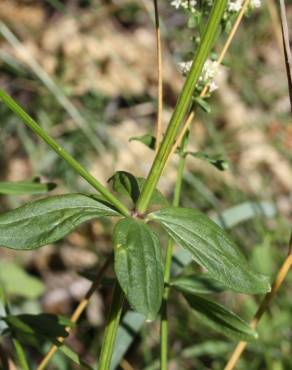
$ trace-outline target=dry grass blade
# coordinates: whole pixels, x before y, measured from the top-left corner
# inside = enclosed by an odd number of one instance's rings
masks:
[[[250,323],[251,327],[255,329],[259,321],[269,306],[272,300],[283,283],[292,265],[292,232],[291,235],[289,245],[289,249],[288,254],[278,273],[272,288],[271,292],[267,293],[257,311],[253,319]],[[223,370],[233,370],[238,362],[247,345],[247,342],[242,341],[238,343],[238,344],[234,350],[227,364]]]
[[[159,14],[157,0],[154,0],[155,23],[156,32],[157,54],[157,62],[158,84],[158,106],[157,111],[156,134],[156,149],[155,147],[156,152],[158,151],[161,139],[162,131],[162,124],[163,102],[163,79],[162,58],[161,35],[160,29],[159,18]]]
[[[278,274],[272,288],[271,292],[266,295],[254,317],[250,325],[254,328],[256,327],[260,319],[270,304],[272,300],[281,286],[287,275],[292,265],[292,232],[291,234],[289,245],[289,249],[288,254],[278,273]],[[285,58],[285,64],[286,68],[289,91],[291,110],[292,113],[292,86],[291,69],[292,63],[291,52],[289,42],[289,36],[286,13],[284,0],[280,0],[280,5],[281,23],[282,29],[283,43]],[[239,342],[237,346],[233,352],[224,370],[233,370],[238,362],[240,358],[246,347],[247,343],[242,341],[243,342]]]
[[[85,296],[80,302],[69,320],[74,324],[76,323],[87,306],[89,302],[91,297],[94,293],[98,287],[100,283],[103,276],[109,267],[112,261],[112,256],[110,256],[105,262],[99,271],[97,275],[95,280],[90,287]],[[36,370],[44,370],[50,361],[51,359],[58,349],[58,345],[53,345],[48,352],[41,362],[38,366]],[[57,339],[61,345],[64,342],[65,338],[61,337]],[[66,330],[67,330],[68,334],[71,330],[69,326]]]
[[[278,12],[276,5],[274,1],[275,0],[267,0],[266,4],[271,18],[273,29],[275,37],[276,40],[280,50],[283,50],[282,35],[280,18]]]
[[[291,114],[292,112],[292,71],[291,73],[292,65],[292,59],[290,46],[289,35],[285,5],[285,4],[284,0],[280,0],[280,8],[281,22],[283,41],[285,59],[285,63],[287,76],[289,93],[290,98]]]

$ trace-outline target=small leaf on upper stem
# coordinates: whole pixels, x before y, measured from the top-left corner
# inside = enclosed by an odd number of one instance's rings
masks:
[[[87,364],[82,361],[77,353],[67,346],[63,344],[57,348],[73,362],[78,365],[80,369],[85,370],[93,370],[93,368]]]
[[[150,149],[153,150],[155,150],[156,142],[156,138],[153,136],[149,134],[144,134],[144,135],[137,137],[132,137],[128,140],[131,142],[132,141],[138,141],[142,143]]]
[[[209,113],[211,112],[211,107],[209,103],[203,98],[199,97],[194,97],[193,99],[197,104],[204,112]]]
[[[215,330],[220,332],[230,338],[237,340],[252,341],[258,338],[258,335],[256,331],[250,327],[251,326],[237,315],[225,307],[213,301],[204,298],[199,296],[183,293],[188,303],[200,320]]]
[[[253,271],[248,264],[244,256],[234,243],[229,237],[227,233],[205,215],[197,210],[187,208],[173,207],[169,207],[150,213],[146,218],[159,222],[178,245],[186,249],[191,253],[194,260],[208,271],[210,276],[218,281],[226,287],[237,292],[258,294],[256,293],[265,293],[270,290],[270,286],[267,277]]]
[[[112,189],[120,195],[126,195],[132,200],[134,204],[136,204],[146,180],[143,178],[137,178],[129,172],[123,171],[118,171],[108,180],[112,185]],[[169,204],[167,200],[161,192],[156,188],[151,198],[150,204],[153,205],[167,206]]]
[[[54,196],[31,202],[13,210],[0,215],[0,245],[14,249],[34,249],[56,241],[62,238],[73,230],[80,224],[84,222],[95,218],[107,216],[120,216],[120,214],[108,203],[98,197],[81,194],[69,194],[65,195]]]
[[[194,152],[189,151],[185,152],[185,155],[190,155],[196,158],[207,161],[208,162],[219,170],[222,171],[227,170],[229,166],[228,161],[222,158],[220,154],[218,155],[210,155],[204,152],[198,151],[200,152]]]
[[[147,320],[154,320],[160,308],[161,304],[163,289],[163,267],[161,257],[161,248],[160,243],[155,233],[143,221],[126,218],[119,221],[114,229],[113,242],[115,250],[115,271],[119,282],[130,304],[134,310],[144,315]]]

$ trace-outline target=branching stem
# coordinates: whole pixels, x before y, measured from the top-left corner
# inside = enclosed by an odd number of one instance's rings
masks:
[[[227,0],[216,0],[212,9],[206,28],[205,32],[195,57],[193,61],[192,66],[178,99],[177,103],[163,140],[156,156],[137,203],[137,211],[143,213],[147,210],[151,197],[161,176],[163,170],[170,153],[180,126],[189,109],[196,84],[199,78],[204,64],[213,46],[217,33],[218,27],[223,15],[226,5]]]

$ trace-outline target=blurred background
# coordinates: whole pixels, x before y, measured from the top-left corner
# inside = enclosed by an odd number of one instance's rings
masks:
[[[154,153],[140,142],[128,141],[131,137],[154,132],[157,106],[156,44],[153,20],[153,3],[149,0],[34,0],[0,0],[0,86],[10,94],[63,146],[103,183],[117,170],[124,170],[143,177],[147,176]],[[228,230],[257,269],[273,277],[286,255],[290,231],[292,202],[292,131],[290,107],[277,11],[272,0],[268,0],[257,10],[244,19],[227,56],[218,78],[219,88],[211,97],[211,113],[199,112],[192,127],[190,143],[191,150],[202,150],[210,154],[220,154],[229,161],[229,170],[222,172],[198,159],[189,158],[183,184],[182,205],[196,207],[210,215],[219,214],[228,208],[248,202],[266,205],[262,214],[249,219]],[[0,248],[0,281],[7,293],[11,307],[15,312],[28,313],[46,312],[68,316],[85,293],[91,283],[78,273],[85,269],[95,269],[111,249],[111,225],[107,222],[92,222],[81,227],[59,243],[23,253]],[[52,194],[91,190],[50,148],[27,129],[4,105],[0,103],[0,181],[30,180],[37,177],[57,185]],[[185,303],[172,294],[170,306],[171,322],[170,335],[171,361],[169,369],[222,369],[234,343],[204,327],[187,309]],[[260,341],[247,349],[238,369],[292,370],[292,313],[291,296],[292,273],[288,278],[259,327]],[[191,49],[192,30],[187,27],[185,14],[171,6],[168,0],[159,1],[163,48],[164,105],[163,120],[165,128],[184,80],[176,65],[187,58]],[[68,339],[68,345],[93,367],[99,351],[106,311],[111,295],[111,289],[105,286],[93,297],[74,334]],[[159,355],[159,322],[143,326],[126,353],[126,359],[133,369],[158,369],[156,361]],[[248,320],[253,316],[260,298],[222,294],[220,300]],[[170,198],[176,176],[177,158],[172,158],[159,185],[161,191]],[[1,212],[16,207],[37,196],[0,196]],[[52,369],[80,369],[59,352],[50,365]],[[32,364],[38,363],[48,344],[44,342],[41,350],[27,347]],[[288,22],[292,27],[292,2],[287,1]],[[10,339],[3,337],[0,341],[8,353],[11,349]]]

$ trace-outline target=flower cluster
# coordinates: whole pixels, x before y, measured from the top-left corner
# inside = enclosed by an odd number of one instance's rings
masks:
[[[177,9],[181,8],[182,9],[188,10],[194,13],[199,10],[196,8],[197,4],[197,0],[172,0],[171,5],[175,7]],[[227,12],[234,13],[238,12],[241,10],[243,3],[244,0],[228,0],[227,11]],[[250,0],[249,7],[251,10],[257,8],[261,7],[261,0]],[[212,6],[213,0],[207,0],[206,3],[207,6]]]
[[[181,8],[186,10],[190,10],[191,12],[195,12],[196,10],[197,1],[195,0],[172,0],[171,3],[171,5],[175,7],[177,9]]]
[[[200,93],[205,86],[206,85],[208,86],[208,90],[209,92],[210,93],[218,89],[218,86],[216,82],[215,83],[215,78],[218,72],[218,63],[215,61],[211,61],[209,58],[205,63],[200,77],[199,78],[196,88],[196,93]],[[192,65],[192,61],[188,61],[186,62],[182,62],[178,64],[178,67],[181,73],[185,76],[186,76],[189,71],[190,70]]]

